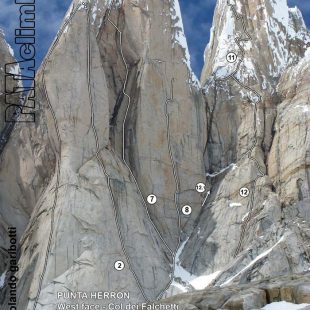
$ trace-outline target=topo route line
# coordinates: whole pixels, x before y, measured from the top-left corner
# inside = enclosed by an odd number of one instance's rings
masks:
[[[139,289],[145,300],[149,301],[146,295],[138,278],[138,277],[134,270],[130,257],[127,252],[123,235],[122,236],[122,231],[119,218],[120,218],[120,214],[115,202],[115,199],[113,194],[113,190],[111,184],[111,178],[107,171],[102,158],[100,154],[100,148],[97,131],[95,126],[94,113],[93,99],[91,87],[91,51],[90,30],[91,32],[90,25],[90,9],[88,9],[87,18],[87,44],[88,42],[87,51],[87,75],[88,89],[91,108],[91,122],[95,140],[96,142],[96,157],[100,165],[102,170],[106,177],[112,204],[114,211],[115,220],[118,234],[121,245],[122,250],[126,259],[130,271],[131,271]]]
[[[131,98],[126,92],[126,88],[128,80],[129,72],[128,65],[124,56],[122,45],[122,32],[114,22],[110,20],[109,15],[107,19],[113,26],[119,34],[119,40],[120,52],[126,71],[125,81],[123,87],[122,91],[124,95],[128,99],[128,103],[123,123],[123,161],[130,173],[138,189],[143,201],[147,214],[149,220],[151,224],[166,247],[172,256],[173,260],[171,278],[169,282],[166,287],[161,291],[157,297],[157,300],[160,299],[172,283],[175,270],[176,258],[176,254],[181,242],[181,219],[179,205],[178,201],[178,197],[180,190],[180,182],[172,152],[170,140],[170,121],[167,108],[168,110],[167,104],[173,100],[173,78],[171,84],[171,98],[166,98],[165,107],[166,112],[167,130],[167,137],[169,153],[172,164],[174,179],[175,177],[176,190],[174,199],[178,216],[178,229],[179,233],[178,240],[178,244],[175,251],[171,250],[164,239],[151,218],[144,198],[142,192],[136,179],[130,167],[126,161],[125,154],[125,125],[127,117],[131,104]],[[115,0],[113,0],[112,5],[114,5]]]
[[[227,4],[230,8],[236,20],[240,20],[242,24],[243,35],[244,33],[246,38],[238,37],[234,39],[241,52],[241,56],[237,64],[236,68],[231,74],[224,78],[216,78],[215,72],[213,75],[216,83],[218,81],[220,82],[227,81],[230,79],[234,80],[238,85],[250,92],[254,93],[257,97],[257,101],[255,102],[248,96],[254,106],[254,137],[253,144],[245,153],[240,159],[241,162],[246,156],[252,161],[253,161],[258,171],[258,175],[252,182],[252,187],[249,205],[249,214],[244,220],[241,226],[241,232],[239,241],[236,249],[235,250],[234,257],[236,257],[240,252],[248,226],[253,217],[254,202],[255,194],[256,184],[259,179],[266,175],[263,171],[263,167],[261,166],[256,158],[251,155],[253,151],[257,145],[258,141],[257,136],[257,107],[259,103],[261,103],[262,99],[261,95],[256,91],[243,83],[237,79],[236,75],[240,68],[240,67],[244,60],[245,56],[245,51],[240,42],[247,42],[252,40],[252,36],[248,33],[245,22],[245,17],[237,12],[235,5],[231,4],[227,0]]]
[[[76,13],[81,8],[78,5],[71,13],[69,18],[65,21],[42,64],[42,89],[40,89],[47,101],[48,106],[51,112],[56,130],[57,140],[59,144],[59,152],[56,152],[56,178],[55,191],[51,213],[51,226],[42,273],[41,272],[38,289],[36,296],[33,309],[36,309],[40,295],[50,253],[52,241],[54,233],[55,217],[55,210],[57,202],[60,176],[61,137],[55,112],[49,98],[45,78],[45,71],[49,58],[56,47],[67,26],[72,20]],[[253,190],[251,191],[250,210],[249,214],[242,226],[242,230],[238,246],[235,252],[235,257],[239,253],[248,224],[252,218],[254,204],[255,186],[259,178],[265,175],[256,158],[252,157],[251,153],[257,145],[257,104],[261,102],[261,95],[254,90],[240,82],[235,75],[244,59],[245,52],[239,42],[248,41],[252,39],[248,33],[245,24],[244,17],[238,14],[234,5],[228,4],[231,8],[237,20],[242,20],[243,30],[247,37],[246,39],[236,38],[235,41],[241,51],[242,55],[234,72],[224,79],[214,79],[220,81],[224,81],[231,78],[237,82],[240,86],[256,94],[259,100],[254,103],[255,107],[254,112],[255,125],[253,146],[245,153],[241,159],[248,155],[248,158],[254,162],[260,174],[252,181],[253,185]],[[119,219],[120,215],[116,206],[109,175],[107,172],[100,154],[100,146],[94,120],[94,111],[92,93],[90,82],[91,76],[90,68],[91,62],[90,21],[90,10],[88,10],[87,17],[88,32],[87,37],[87,78],[88,88],[91,110],[91,123],[96,145],[96,157],[106,177],[112,203],[114,210],[115,220],[123,253],[126,258],[129,267],[144,298],[149,301],[139,280],[132,267],[131,261],[126,249],[121,230]],[[173,258],[173,267],[172,276],[168,285],[159,295],[157,299],[161,298],[172,282],[175,268],[175,259],[176,253],[180,245],[180,234],[176,251],[172,251],[153,222],[149,213],[147,205],[137,181],[125,158],[125,125],[127,117],[131,104],[131,97],[126,93],[126,89],[129,73],[128,65],[124,56],[122,46],[122,32],[110,19],[111,8],[115,5],[115,0],[113,0],[111,6],[108,10],[107,20],[112,24],[119,34],[120,52],[126,71],[125,81],[123,86],[122,91],[128,102],[122,127],[123,131],[123,146],[122,159],[129,171],[132,177],[142,199],[148,219],[160,239],[171,254]],[[181,219],[179,207],[178,196],[180,189],[180,183],[170,143],[170,123],[168,111],[168,103],[173,101],[173,79],[171,82],[171,98],[167,98],[165,104],[166,110],[167,132],[169,154],[172,162],[173,172],[176,183],[175,202],[178,215],[179,234],[180,233]],[[203,205],[209,196],[207,195]]]
[[[49,58],[55,48],[58,44],[61,36],[63,34],[66,27],[73,18],[76,13],[79,9],[79,5],[77,7],[70,16],[67,21],[65,21],[56,38],[46,56],[42,64],[42,81],[43,89],[44,90],[40,89],[47,101],[48,106],[52,115],[55,127],[57,138],[59,145],[59,152],[56,151],[56,178],[55,191],[52,209],[51,210],[51,228],[50,230],[43,268],[40,276],[37,294],[36,293],[33,309],[35,310],[37,306],[41,291],[44,277],[45,276],[48,260],[50,254],[52,241],[54,233],[55,208],[57,203],[60,178],[60,165],[61,149],[62,147],[60,133],[56,116],[55,112],[50,101],[46,87],[45,78],[45,69]]]

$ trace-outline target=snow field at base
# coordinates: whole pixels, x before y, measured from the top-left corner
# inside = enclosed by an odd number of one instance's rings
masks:
[[[176,278],[180,278],[183,282],[188,283],[195,278],[193,275],[192,275],[180,265],[180,256],[189,238],[187,238],[181,245],[178,250],[176,254],[175,260],[175,264],[174,277]]]
[[[189,284],[196,290],[200,290],[205,288],[219,275],[221,271],[217,271],[211,274],[207,275],[203,275],[198,277],[194,275],[191,274],[180,265],[180,256],[188,240],[187,238],[182,244],[176,254],[176,262],[175,269],[174,278],[180,278],[184,283]],[[186,292],[189,290],[181,284],[176,282],[177,281],[173,281],[171,285],[175,287],[180,289],[182,292]]]
[[[200,290],[204,289],[209,285],[210,285],[215,278],[221,273],[221,271],[217,271],[213,273],[208,275],[204,275],[196,278],[194,280],[190,281],[190,283],[195,289]]]
[[[276,302],[269,304],[262,308],[262,309],[269,310],[296,310],[305,308],[306,306],[310,306],[310,304],[293,304],[288,302],[282,301],[280,302]]]

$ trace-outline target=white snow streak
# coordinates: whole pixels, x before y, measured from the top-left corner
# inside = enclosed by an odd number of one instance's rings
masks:
[[[236,169],[238,166],[234,163],[231,164],[217,172],[211,174],[207,173],[206,176],[212,178],[217,176],[221,174],[229,169],[233,170],[232,171]]]
[[[278,242],[269,249],[259,255],[245,267],[235,275],[234,276],[230,278],[221,285],[221,287],[226,285],[233,281],[233,280],[245,271],[249,269],[251,267],[258,261],[269,254],[274,248],[284,240],[284,236],[282,236]]]
[[[191,274],[180,265],[180,256],[188,240],[187,238],[182,244],[178,250],[176,254],[176,262],[174,278],[179,278],[185,283],[189,284],[195,288],[196,289],[203,289],[207,287],[218,275],[221,271],[217,271],[211,274],[207,275],[203,275],[198,277],[194,275]],[[181,289],[184,291],[188,290],[180,284],[173,281],[172,285]]]
[[[240,203],[233,202],[229,203],[229,205],[230,208],[236,207],[240,207],[243,205]]]

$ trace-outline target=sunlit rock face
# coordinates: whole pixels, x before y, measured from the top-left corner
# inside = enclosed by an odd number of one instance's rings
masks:
[[[201,89],[190,68],[189,57],[178,1],[159,2],[154,0],[137,2],[93,1],[87,4],[77,1],[73,2],[58,34],[36,76],[37,98],[37,123],[30,125],[17,124],[3,153],[1,180],[9,179],[3,191],[13,192],[20,203],[18,210],[31,215],[26,229],[20,241],[21,245],[19,279],[19,306],[24,309],[54,309],[59,301],[56,292],[77,291],[125,291],[130,293],[130,300],[121,300],[125,303],[158,299],[164,294],[173,279],[175,255],[181,241],[189,237],[205,197],[194,189],[198,182],[206,183],[204,156],[207,134],[205,104]],[[15,206],[4,192],[0,208],[14,211]],[[192,217],[181,216],[181,207],[188,204],[192,207]],[[147,196],[155,194],[158,200],[155,205],[148,203]],[[122,271],[116,270],[114,265],[119,260],[126,264]],[[16,221],[15,225],[23,232],[25,227]],[[110,300],[100,300],[99,304],[106,305]],[[12,173],[18,163],[17,173]]]

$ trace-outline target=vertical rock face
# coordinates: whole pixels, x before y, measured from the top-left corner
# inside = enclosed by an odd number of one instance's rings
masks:
[[[206,154],[209,178],[212,185],[211,192],[196,228],[184,248],[180,264],[195,274],[217,272],[216,284],[230,284],[235,281],[245,282],[286,273],[290,271],[296,273],[309,270],[309,247],[308,218],[309,198],[307,151],[309,147],[308,132],[309,117],[307,113],[309,92],[307,88],[308,78],[310,36],[298,8],[290,9],[285,1],[234,1],[218,1],[214,17],[211,40],[206,49],[205,56],[206,61],[201,78],[208,107],[208,141]],[[241,198],[240,189],[245,187],[249,189],[249,195]],[[233,51],[237,61],[232,61],[227,57]]]
[[[20,85],[21,84],[8,77],[6,79],[6,74],[17,74],[19,69],[18,66],[10,66],[9,64],[15,62],[13,51],[12,49],[5,40],[3,31],[0,28],[0,101],[0,155],[9,137],[12,128],[9,123],[6,123],[5,111],[8,106],[6,103],[6,93]],[[7,208],[1,203],[5,200],[8,193],[2,190],[9,184],[4,184],[1,176],[0,203],[1,207],[0,208],[0,274],[2,275],[6,268],[7,254],[4,249],[8,248],[8,237],[7,228],[15,223],[15,221],[20,223],[23,228],[24,230],[28,218],[23,216],[18,207],[10,208],[11,206]],[[24,225],[22,225],[23,221]]]
[[[201,87],[191,71],[178,1],[141,0],[137,1],[74,1],[36,77],[36,124],[17,124],[1,156],[0,171],[0,205],[1,225],[17,226],[20,250],[18,278],[18,307],[22,309],[55,309],[59,303],[81,304],[84,300],[58,298],[58,293],[103,291],[110,292],[130,292],[130,299],[120,299],[124,304],[152,300],[206,285],[213,279],[213,284],[223,285],[248,282],[267,277],[302,272],[310,269],[309,237],[309,159],[308,148],[309,48],[310,36],[298,9],[289,9],[284,1],[217,1],[211,40],[206,50],[206,63],[201,76]],[[194,190],[198,182],[207,185],[204,194]],[[188,204],[193,211],[187,217],[180,209]],[[97,300],[98,304],[107,305],[111,300]],[[125,265],[119,272],[117,260]],[[4,295],[8,298],[8,286],[4,286]]]
[[[157,299],[162,296],[172,281],[176,251],[182,239],[188,238],[204,198],[195,191],[196,183],[206,182],[203,154],[206,142],[206,116],[203,95],[191,72],[178,1],[108,1],[73,2],[61,28],[37,75],[37,122],[29,127],[17,126],[3,154],[1,177],[5,179],[10,171],[10,154],[14,152],[20,155],[13,163],[22,159],[20,170],[26,168],[26,172],[12,178],[22,190],[17,194],[24,204],[18,208],[32,212],[28,226],[21,240],[21,253],[19,263],[19,307],[26,309],[54,309],[61,299],[57,299],[57,292],[78,291],[128,291],[131,298],[123,303]],[[181,217],[180,207],[186,204],[191,204],[193,217]],[[123,261],[126,267],[120,272],[114,268],[115,261]],[[153,206],[147,202],[147,196],[155,194],[158,202]],[[1,207],[5,208],[11,198],[4,195]],[[100,300],[105,305],[111,301]]]

